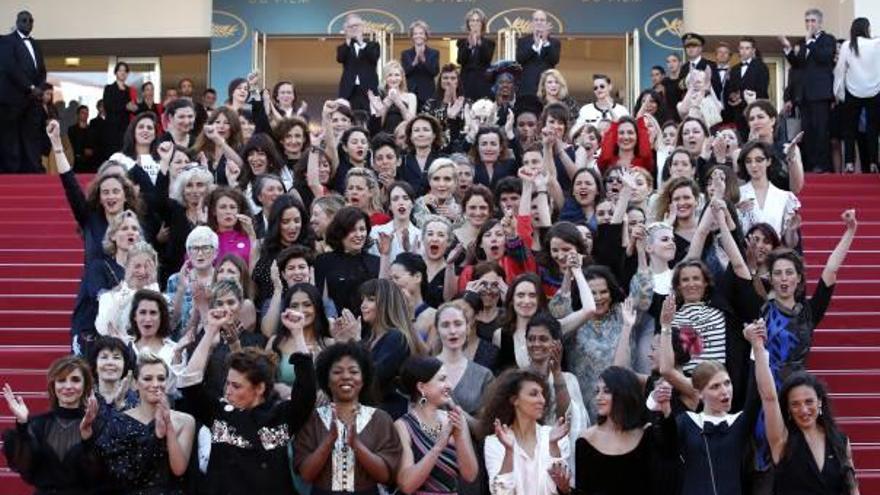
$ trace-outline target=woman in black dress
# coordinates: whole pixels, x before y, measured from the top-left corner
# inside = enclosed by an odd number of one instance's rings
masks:
[[[140,355],[135,371],[135,384],[140,401],[138,405],[123,412],[111,412],[93,444],[111,484],[119,489],[113,493],[137,495],[147,493],[158,493],[176,495],[184,493],[181,477],[185,474],[193,445],[196,421],[189,414],[169,409],[166,400],[166,383],[169,378],[170,369],[161,357],[148,352]]]
[[[490,66],[494,54],[496,41],[482,35],[486,34],[487,16],[481,9],[473,8],[465,15],[465,27],[468,37],[457,40],[458,55],[457,62],[462,69],[461,75],[463,80],[465,98],[472,100],[483,98],[492,98],[491,83],[485,76],[486,69]]]
[[[575,494],[618,495],[664,493],[664,476],[656,468],[661,459],[674,456],[675,434],[675,422],[671,416],[671,387],[667,385],[657,388],[652,398],[663,417],[656,418],[651,426],[646,428],[648,413],[645,409],[639,380],[633,372],[624,368],[613,366],[604,370],[598,379],[595,402],[597,407],[597,423],[584,431],[576,441],[575,452]]]
[[[210,425],[213,432],[210,460],[208,466],[206,482],[209,493],[224,494],[259,493],[296,494],[289,466],[288,442],[298,433],[313,411],[316,399],[315,376],[312,360],[303,337],[303,313],[287,310],[281,317],[290,323],[291,333],[295,343],[294,352],[289,359],[296,377],[289,400],[275,400],[274,385],[276,374],[276,357],[273,353],[251,348],[236,351],[229,356],[224,401],[209,395],[199,378],[187,382],[181,379],[181,391],[188,402],[193,405],[196,418],[204,424]],[[205,326],[205,334],[194,352],[186,370],[186,377],[202,375],[214,344],[222,332],[224,340],[235,341],[226,329],[232,317],[221,304],[208,311]]]
[[[92,376],[87,363],[83,360],[74,356],[65,356],[53,362],[48,371],[48,391],[51,407],[49,412],[32,417],[22,398],[15,395],[8,383],[4,385],[3,394],[9,409],[15,419],[15,427],[3,433],[3,451],[10,468],[21,475],[23,480],[34,487],[37,493],[63,493],[67,495],[84,495],[92,493],[96,473],[95,464],[84,448],[84,442],[92,436],[91,425],[98,413],[98,403],[94,398],[88,399],[92,392]]]
[[[360,303],[356,289],[364,282],[379,276],[380,257],[367,253],[370,243],[369,232],[371,225],[368,215],[357,207],[344,207],[336,213],[325,232],[325,242],[332,248],[331,252],[319,255],[315,262],[315,285],[322,292],[326,290],[326,294],[333,300],[340,313],[345,309],[357,314]]]
[[[103,100],[106,116],[106,120],[103,127],[104,133],[103,146],[111,153],[122,149],[123,136],[131,118],[138,109],[136,89],[125,85],[130,71],[129,65],[125,62],[118,62],[114,68],[115,80],[104,87],[102,100]]]
[[[774,476],[776,495],[825,494],[850,494],[855,495],[859,494],[849,440],[837,427],[830,405],[830,401],[824,385],[812,375],[803,371],[792,374],[783,384],[781,392],[777,394],[775,381],[770,368],[769,354],[764,347],[768,332],[762,319],[745,327],[744,334],[751,343],[755,358],[755,371],[757,384],[763,405],[767,437],[776,470]]]

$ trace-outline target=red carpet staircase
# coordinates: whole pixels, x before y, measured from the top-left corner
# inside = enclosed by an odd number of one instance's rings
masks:
[[[838,216],[846,207],[858,208],[859,232],[840,274],[833,303],[816,336],[808,366],[829,383],[834,402],[834,410],[845,431],[851,438],[863,494],[880,493],[880,206],[875,205],[880,179],[875,176],[810,175],[801,197],[804,207],[804,236],[810,291],[844,228]],[[69,351],[69,320],[81,272],[82,246],[57,176],[1,176],[0,181],[0,273],[0,383],[7,382],[25,399],[32,415],[48,409],[45,375],[49,362]],[[32,493],[9,468],[4,457],[0,456],[0,495]],[[4,402],[0,401],[0,431],[13,426],[13,420]]]

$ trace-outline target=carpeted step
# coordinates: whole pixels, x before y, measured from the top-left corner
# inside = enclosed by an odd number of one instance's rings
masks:
[[[875,369],[880,361],[880,347],[841,347],[823,346],[812,348],[807,360],[807,364],[809,368],[820,369]],[[878,410],[880,410],[880,403],[878,403]]]
[[[880,347],[880,328],[862,329],[828,329],[822,328],[815,331],[813,337],[813,347],[828,346],[838,346],[842,347],[857,346],[873,346]]]
[[[70,332],[69,327],[47,328],[28,328],[0,327],[0,345],[67,345],[70,341]]]
[[[35,311],[58,310],[65,310],[70,311],[74,308],[75,294],[0,294],[0,310],[31,310]]]
[[[83,268],[82,260],[77,263],[49,263],[27,264],[20,264],[14,263],[0,264],[0,279],[13,278],[71,278],[80,279],[82,274]]]
[[[39,368],[48,369],[49,365],[56,359],[70,353],[70,345],[2,345],[0,348],[0,361],[4,368],[23,368],[30,369]]]
[[[19,294],[34,293],[57,294],[76,294],[78,290],[80,281],[78,278],[59,279],[53,278],[0,278],[0,294]]]
[[[855,370],[851,369],[837,369],[833,370],[812,368],[809,370],[826,383],[832,391],[840,393],[871,393],[880,390],[880,369]],[[873,415],[872,411],[867,415]]]

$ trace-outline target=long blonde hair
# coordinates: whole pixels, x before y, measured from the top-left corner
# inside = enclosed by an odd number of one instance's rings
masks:
[[[567,81],[559,70],[555,69],[549,69],[544,71],[541,75],[537,90],[537,96],[543,103],[546,99],[546,93],[545,84],[547,79],[552,76],[556,79],[560,87],[558,95],[556,98],[561,101],[569,96],[569,91]]]
[[[388,279],[373,279],[365,282],[361,285],[359,291],[362,298],[369,297],[375,298],[376,310],[376,319],[371,325],[373,332],[370,344],[374,343],[376,339],[376,334],[382,334],[395,328],[401,332],[407,344],[411,355],[426,355],[425,346],[413,327],[410,317],[412,313],[407,300],[400,288]]]
[[[399,72],[401,76],[401,80],[400,85],[398,89],[401,93],[406,93],[408,92],[406,79],[404,70],[402,66],[397,60],[393,60],[386,63],[383,67],[383,72],[382,70],[383,78],[383,90],[387,92],[388,90],[386,82],[384,80],[388,75],[390,71],[395,70]]]

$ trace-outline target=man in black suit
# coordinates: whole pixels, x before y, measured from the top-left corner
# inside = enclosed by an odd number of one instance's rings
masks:
[[[712,61],[703,57],[703,48],[705,44],[705,38],[699,34],[693,33],[687,33],[681,37],[687,59],[682,65],[679,77],[679,85],[683,95],[687,89],[687,77],[691,70],[705,71],[707,67],[711,69],[711,85],[716,94],[720,94],[721,83],[716,64]]]
[[[369,111],[368,91],[376,92],[378,88],[377,62],[380,56],[380,48],[377,42],[364,40],[364,20],[356,14],[349,14],[345,22],[345,42],[337,46],[337,61],[343,65],[343,71],[340,81],[338,96],[348,100],[352,110],[360,110]]]
[[[784,36],[780,37],[786,57],[793,67],[801,69],[802,83],[800,96],[804,151],[803,155],[805,168],[817,172],[828,172],[832,170],[830,147],[830,130],[829,125],[831,106],[833,99],[833,74],[836,45],[835,37],[822,30],[823,13],[817,9],[808,9],[805,14],[806,37],[793,46]]]
[[[37,42],[30,37],[34,21],[32,15],[26,11],[22,11],[17,14],[16,30],[0,39],[0,173],[37,173],[44,172],[41,162],[41,145],[45,132],[40,127],[40,109],[42,94],[41,86],[46,82],[46,70],[42,53]]]
[[[735,122],[742,139],[747,139],[749,131],[746,119],[743,114],[748,100],[769,98],[769,71],[765,63],[756,56],[755,39],[750,37],[744,37],[739,41],[738,50],[740,58],[740,63],[734,66],[730,71],[727,83],[725,84],[723,101],[725,105],[723,116],[726,122]]]
[[[536,95],[541,75],[545,70],[553,68],[560,62],[561,46],[559,39],[549,37],[550,28],[547,18],[547,14],[542,10],[535,10],[531,18],[532,36],[520,38],[517,42],[516,59],[523,69],[522,78],[519,90],[519,95]]]
[[[424,21],[418,20],[410,24],[410,35],[413,42],[413,47],[403,51],[401,55],[401,61],[406,77],[407,89],[417,96],[417,108],[421,109],[424,103],[433,96],[435,89],[435,79],[439,72],[439,50],[428,47],[426,43],[430,33],[428,25]]]

